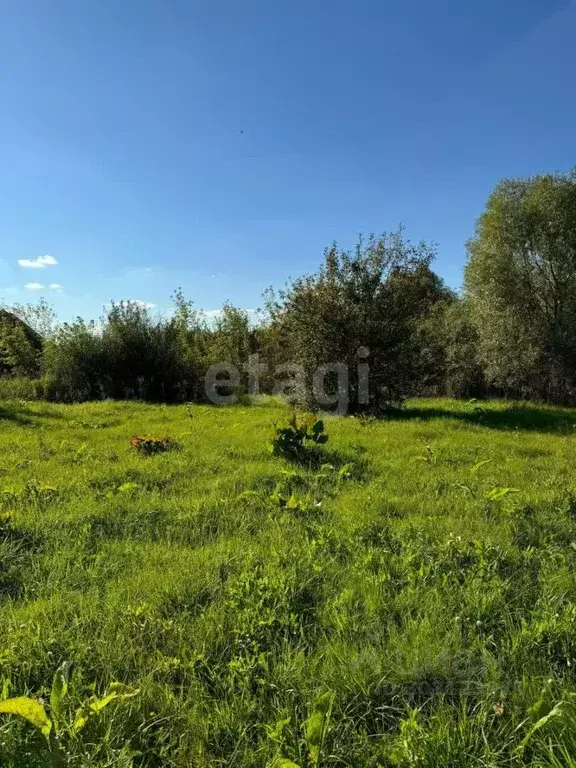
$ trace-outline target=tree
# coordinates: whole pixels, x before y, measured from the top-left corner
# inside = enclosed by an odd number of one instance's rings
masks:
[[[400,402],[413,388],[419,377],[419,357],[415,342],[415,322],[445,290],[441,282],[429,268],[436,252],[424,242],[413,246],[400,231],[359,241],[353,253],[339,250],[336,244],[325,251],[324,262],[317,274],[298,279],[277,297],[269,296],[268,309],[272,323],[278,328],[275,338],[283,344],[287,362],[301,366],[305,374],[305,385],[298,398],[313,407],[325,405],[330,398],[340,408],[345,397],[347,407],[353,410],[371,409]],[[319,373],[327,397],[323,402],[315,391]]]
[[[478,334],[479,352],[488,382],[509,393],[568,402],[573,400],[576,392],[576,170],[566,174],[539,175],[526,179],[505,180],[496,187],[477,223],[475,236],[467,244],[469,259],[465,273],[465,289],[470,302],[472,320]]]
[[[250,322],[247,312],[234,306],[230,302],[225,302],[220,313],[215,320],[215,326],[210,337],[210,363],[214,364],[225,363],[233,364],[239,369],[245,366],[251,353],[255,352],[255,346],[254,333],[250,326]]]
[[[423,374],[421,384],[422,391],[452,397],[480,397],[486,395],[486,388],[482,366],[478,358],[478,334],[471,320],[469,302],[453,295],[452,299],[436,302],[418,325],[418,343]]]
[[[43,297],[34,303],[21,304],[17,303],[7,308],[10,312],[24,322],[31,329],[44,339],[51,338],[56,332],[58,328],[58,322],[56,313],[53,306],[48,303]]]
[[[80,319],[73,323],[63,325],[45,347],[46,393],[50,399],[72,401],[110,397],[119,399],[136,398],[159,402],[180,402],[197,396],[201,391],[200,370],[194,359],[196,348],[194,344],[198,328],[197,315],[179,291],[174,295],[175,310],[170,317],[153,317],[148,309],[135,302],[121,302],[110,307],[99,325],[84,322]]]
[[[93,322],[86,323],[79,317],[75,322],[63,324],[52,339],[48,339],[44,349],[45,395],[48,399],[66,402],[80,402],[86,400],[99,399],[107,395],[104,389],[106,366],[106,357],[101,334]]]
[[[190,357],[184,344],[183,323],[192,321],[194,314],[184,315],[184,305],[176,300],[176,313],[171,318],[153,317],[148,309],[135,302],[113,303],[102,323],[102,342],[105,353],[105,368],[103,372],[106,378],[105,390],[107,396],[118,398],[139,398],[149,401],[176,402],[188,399],[195,373],[190,367]]]
[[[0,374],[13,374],[17,376],[34,377],[39,375],[41,366],[42,340],[38,333],[12,312],[0,308]]]

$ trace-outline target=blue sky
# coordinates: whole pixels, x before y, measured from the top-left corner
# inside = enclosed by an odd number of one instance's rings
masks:
[[[3,0],[0,31],[0,299],[24,302],[45,294],[65,320],[77,315],[95,319],[110,299],[135,299],[167,308],[172,290],[179,285],[198,307],[214,309],[227,299],[244,308],[258,307],[263,289],[317,268],[324,247],[334,240],[352,247],[357,233],[394,229],[402,221],[410,237],[438,242],[437,270],[453,287],[460,284],[466,241],[492,187],[502,177],[570,168],[576,161],[576,101],[574,97],[576,4],[557,0],[435,0],[292,0],[225,0],[199,3],[192,0]]]

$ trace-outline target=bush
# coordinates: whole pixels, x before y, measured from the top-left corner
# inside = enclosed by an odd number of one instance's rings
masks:
[[[0,376],[0,400],[21,400],[32,401],[44,398],[44,389],[45,383],[43,379],[37,379],[13,376]]]
[[[59,329],[54,338],[48,341],[45,347],[44,361],[45,375],[45,396],[50,400],[65,402],[76,402],[105,398],[105,358],[102,337],[98,332],[94,323],[86,323],[79,318],[76,322],[64,325]]]
[[[193,359],[192,328],[181,306],[170,319],[152,317],[149,310],[133,302],[114,304],[99,326],[79,320],[70,324],[64,324],[45,347],[46,395],[51,400],[71,402],[108,398],[123,399],[141,399],[154,402],[184,402],[198,397],[201,370]]]
[[[270,442],[270,451],[276,455],[294,459],[302,455],[305,449],[305,443],[324,444],[328,441],[328,436],[324,433],[324,422],[313,416],[300,419],[294,413],[285,425],[276,426]]]
[[[420,347],[422,376],[420,382],[420,392],[430,394],[461,398],[484,397],[487,393],[482,366],[478,358],[478,336],[470,318],[470,308],[465,300],[459,298],[437,303],[418,326],[418,342]]]
[[[183,344],[178,324],[170,320],[152,318],[148,309],[132,302],[124,302],[113,306],[108,315],[102,333],[102,344],[105,362],[106,381],[105,386],[107,396],[115,398],[136,398],[157,402],[174,402],[187,400],[187,383],[191,375],[188,363],[187,349]]]

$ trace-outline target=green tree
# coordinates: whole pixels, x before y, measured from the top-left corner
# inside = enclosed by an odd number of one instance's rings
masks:
[[[273,339],[282,344],[288,362],[302,366],[306,379],[304,389],[298,396],[311,406],[323,405],[314,394],[313,379],[322,366],[340,366],[350,378],[346,383],[350,409],[371,409],[399,402],[412,391],[419,378],[419,357],[416,345],[415,323],[446,290],[430,268],[435,253],[432,247],[424,243],[415,245],[404,239],[400,231],[359,241],[353,253],[342,251],[335,245],[325,251],[324,262],[317,274],[296,279],[278,297],[268,296],[268,309],[272,322],[278,329]],[[337,394],[343,378],[334,369],[325,376],[326,394]],[[369,389],[364,371],[369,365]]]
[[[10,312],[21,320],[31,329],[42,338],[46,339],[54,336],[58,328],[58,319],[54,307],[43,298],[34,303],[21,304],[17,303],[7,308]]]
[[[105,357],[105,389],[107,396],[118,398],[139,398],[150,401],[173,402],[182,401],[188,398],[195,373],[185,344],[186,338],[182,328],[193,320],[193,314],[177,301],[175,314],[171,318],[153,317],[149,309],[135,302],[113,303],[102,324],[102,341]]]
[[[469,303],[462,298],[452,297],[451,299],[437,302],[430,310],[419,325],[418,331],[422,378],[422,391],[453,397],[479,397],[486,395],[486,387],[482,366],[478,356],[478,334],[471,320]]]
[[[178,402],[198,397],[202,391],[201,366],[196,359],[198,352],[197,337],[201,330],[197,315],[181,293],[177,292],[174,297],[175,311],[170,317],[153,316],[148,309],[135,302],[124,302],[113,304],[99,324],[86,323],[80,319],[73,323],[63,325],[47,343],[45,353],[46,387],[47,395],[55,400],[74,401],[110,397],[119,399],[138,398],[149,401]]]
[[[540,175],[525,179],[505,180],[496,187],[477,223],[476,234],[468,243],[469,260],[465,272],[465,289],[470,302],[472,320],[477,331],[480,357],[484,366],[487,380],[507,393],[565,401],[573,401],[576,388],[576,170],[566,174]]]
[[[255,351],[255,337],[246,311],[235,307],[227,301],[223,306],[221,314],[216,317],[215,324],[210,340],[210,361],[217,364],[225,362],[233,364],[240,369],[246,365],[249,355]]]
[[[226,396],[243,394],[246,390],[245,382],[251,355],[257,351],[257,340],[255,331],[251,326],[247,311],[235,307],[227,301],[223,306],[221,313],[215,318],[214,327],[210,330],[207,340],[205,360],[208,366],[232,366],[237,369],[238,375],[232,373],[232,381],[229,377],[231,369],[227,369],[216,375],[216,379],[221,381],[216,390],[217,394]]]
[[[93,322],[86,323],[79,317],[75,322],[63,324],[54,336],[46,342],[44,352],[45,386],[45,394],[48,399],[67,402],[76,402],[104,397],[106,393],[105,388],[105,379],[106,359],[101,334]]]
[[[0,327],[0,355],[1,365],[15,376],[32,377],[36,376],[40,373],[41,357],[38,348],[33,345],[27,336],[22,325],[17,325]]]
[[[39,375],[41,367],[42,339],[37,333],[13,312],[0,308],[0,373],[26,377],[34,377]]]

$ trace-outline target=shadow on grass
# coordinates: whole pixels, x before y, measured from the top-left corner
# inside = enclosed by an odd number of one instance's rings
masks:
[[[346,466],[351,465],[355,467],[355,476],[360,477],[364,477],[368,470],[368,465],[365,458],[356,453],[345,453],[341,451],[324,447],[307,447],[300,454],[294,457],[290,458],[290,462],[294,465],[308,470],[317,471],[324,465],[330,465],[337,470],[339,470]]]
[[[10,421],[20,425],[35,425],[43,419],[54,420],[62,420],[63,415],[49,408],[42,408],[38,410],[31,410],[14,402],[6,402],[0,405],[0,428],[3,421]]]
[[[478,406],[466,411],[460,411],[438,408],[407,408],[387,413],[381,419],[393,421],[416,420],[427,421],[440,418],[456,420],[493,429],[534,431],[545,432],[572,432],[576,427],[576,414],[560,408],[541,408],[526,406],[514,406],[499,410],[490,410]]]
[[[10,407],[0,406],[0,428],[3,421],[7,421],[22,425],[31,423],[29,419],[22,415],[22,412],[18,409]]]
[[[0,597],[8,597],[12,599],[17,599],[23,595],[26,571],[29,571],[32,555],[39,551],[44,541],[43,537],[35,531],[13,526],[9,517],[3,517],[0,521]]]

